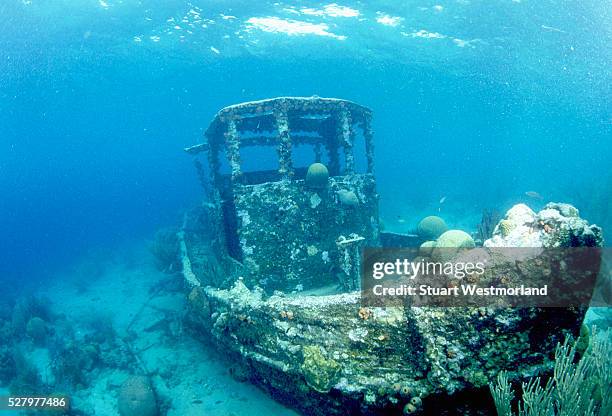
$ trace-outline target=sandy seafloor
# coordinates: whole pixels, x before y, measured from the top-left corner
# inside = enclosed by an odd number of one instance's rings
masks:
[[[180,274],[168,275],[156,270],[146,247],[138,247],[128,255],[112,256],[101,265],[100,255],[84,259],[70,271],[51,280],[49,285],[36,294],[48,299],[53,312],[62,315],[74,326],[75,332],[86,331],[91,318],[97,316],[110,316],[119,337],[125,336],[130,323],[131,343],[145,369],[151,373],[158,395],[172,398],[167,416],[191,416],[200,415],[215,416],[270,415],[289,416],[298,414],[273,400],[265,393],[250,383],[237,381],[229,372],[230,364],[217,351],[197,340],[181,327],[181,317],[184,313],[187,290],[183,289]],[[102,368],[92,372],[92,383],[87,387],[70,393],[72,405],[88,415],[105,416],[119,415],[116,406],[118,389],[130,373],[123,370]],[[48,350],[37,347],[28,356],[43,374],[48,373],[49,361]],[[16,412],[2,411],[2,415],[20,414]],[[0,388],[0,395],[8,393]]]

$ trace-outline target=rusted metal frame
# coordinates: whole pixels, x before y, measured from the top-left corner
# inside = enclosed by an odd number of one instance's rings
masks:
[[[211,173],[214,177],[214,183],[218,183],[219,171],[218,153],[221,146],[225,146],[232,173],[232,181],[240,183],[242,174],[240,164],[239,150],[241,145],[239,135],[239,130],[236,120],[242,118],[245,112],[251,110],[257,106],[264,108],[266,112],[272,110],[278,131],[279,174],[284,178],[291,178],[294,172],[291,151],[294,139],[305,142],[311,142],[306,138],[297,137],[293,138],[290,132],[288,112],[293,110],[304,112],[312,111],[317,112],[325,112],[330,111],[335,114],[329,122],[333,122],[332,134],[325,134],[323,125],[319,131],[324,140],[324,144],[329,155],[329,168],[332,175],[340,174],[339,169],[340,165],[339,160],[338,147],[343,146],[345,161],[345,174],[354,173],[354,137],[353,122],[360,122],[363,126],[364,135],[366,144],[366,153],[369,173],[373,173],[373,148],[372,131],[370,125],[371,114],[367,108],[358,106],[353,103],[332,99],[322,99],[318,97],[298,99],[284,97],[277,100],[265,100],[260,102],[248,103],[232,106],[220,111],[207,132],[208,139],[208,149],[204,145],[186,149],[190,153],[208,150]],[[275,139],[270,140],[262,138],[249,139],[249,144],[254,144],[260,140],[269,143]],[[321,161],[321,156],[320,146],[315,146],[315,159]],[[341,108],[339,112],[333,111],[339,104]]]
[[[367,162],[367,172],[373,175],[374,171],[374,154],[373,131],[371,125],[371,114],[364,114],[362,125],[363,132],[365,145],[366,158]]]
[[[230,119],[227,123],[227,129],[225,133],[225,142],[227,157],[230,165],[231,173],[231,179],[233,184],[239,184],[242,176],[240,160],[240,139],[236,127],[235,119]]]
[[[353,174],[355,165],[353,149],[354,133],[352,126],[352,121],[350,112],[344,107],[340,111],[338,117],[339,117],[338,130],[338,140],[343,146],[345,161],[345,165],[344,174],[346,175]]]
[[[282,179],[290,179],[293,177],[294,173],[292,158],[292,145],[288,119],[288,114],[286,106],[280,106],[275,108],[274,115],[276,121],[279,138],[279,141],[277,149],[279,157],[279,173]]]
[[[210,150],[209,149],[209,144],[207,143],[203,143],[195,145],[182,149],[187,153],[188,153],[192,155],[196,155],[202,152]]]
[[[207,133],[215,133],[217,129],[221,129],[228,118],[245,118],[262,116],[268,114],[272,114],[275,108],[282,104],[289,111],[299,111],[304,113],[311,112],[324,112],[333,111],[340,106],[344,106],[353,114],[355,119],[357,119],[371,114],[371,110],[352,102],[344,100],[332,98],[310,97],[280,97],[276,98],[242,103],[223,108],[216,114],[211,124]]]
[[[297,111],[305,113],[312,112],[326,112],[333,111],[341,105],[346,108],[358,118],[370,113],[369,109],[352,102],[344,100],[331,98],[311,97],[278,97],[278,98],[256,101],[242,103],[226,107],[219,111],[215,117],[215,121],[219,121],[224,123],[227,118],[244,118],[255,117],[273,113],[275,108],[281,105],[288,111]]]
[[[355,233],[351,233],[348,238],[342,235],[336,240],[336,246],[339,252],[339,265],[346,276],[341,276],[341,284],[345,290],[351,291],[360,289],[361,258],[361,247],[365,243],[365,238]]]
[[[245,138],[246,137],[241,137],[240,144],[241,144],[241,148],[251,146],[275,146],[278,142],[278,135],[274,136],[257,136]],[[309,136],[297,135],[292,132],[291,137],[292,146],[303,144],[311,144],[313,145],[321,142],[321,138],[314,136]]]

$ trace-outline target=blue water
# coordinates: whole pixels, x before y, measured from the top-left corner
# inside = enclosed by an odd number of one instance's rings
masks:
[[[608,1],[574,2],[542,1],[345,1],[336,6],[317,2],[64,0],[4,0],[0,5],[0,275],[4,278],[42,279],[88,250],[149,237],[161,226],[178,222],[182,211],[198,203],[202,196],[190,159],[181,148],[199,142],[210,119],[223,106],[243,101],[283,95],[316,95],[350,99],[374,109],[376,164],[383,217],[416,220],[419,215],[440,209],[452,223],[465,227],[474,226],[484,207],[503,211],[519,201],[542,205],[523,194],[535,190],[546,200],[573,202],[588,220],[612,227],[609,162],[612,155],[612,8]]]

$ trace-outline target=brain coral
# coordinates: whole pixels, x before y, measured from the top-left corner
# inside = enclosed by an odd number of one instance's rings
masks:
[[[472,237],[467,233],[463,231],[459,230],[450,230],[443,233],[438,239],[436,243],[436,247],[441,248],[475,248],[475,243]]]
[[[505,219],[500,221],[498,225],[498,229],[500,232],[502,237],[507,237],[510,233],[514,227],[514,224],[510,221]]]
[[[307,171],[305,182],[308,187],[320,189],[326,187],[328,182],[329,174],[327,167],[323,164],[318,162],[310,165]]]
[[[436,245],[436,241],[427,241],[422,244],[421,245],[419,249],[419,255],[428,256],[429,256]]]
[[[441,235],[436,242],[436,245],[432,252],[432,257],[440,261],[449,261],[462,249],[470,249],[475,247],[475,243],[472,237],[464,231],[458,230],[449,230]]]
[[[119,391],[118,402],[118,408],[120,416],[157,416],[159,413],[154,392],[148,377],[142,376],[131,376],[124,382]]]
[[[427,216],[420,221],[417,227],[417,232],[420,237],[427,240],[434,240],[442,234],[448,230],[448,227],[443,219],[437,216]]]

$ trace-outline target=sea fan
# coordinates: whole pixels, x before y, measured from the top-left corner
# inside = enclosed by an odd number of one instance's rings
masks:
[[[568,337],[563,344],[558,344],[555,353],[555,361],[553,377],[541,388],[541,378],[535,378],[522,385],[523,394],[518,406],[518,416],[600,416],[612,414],[612,343],[609,337],[598,337],[593,329],[591,339],[591,344],[579,362],[575,360],[579,342],[574,342]],[[496,385],[491,384],[490,388],[496,407],[499,416],[513,416],[511,404],[514,398],[514,394],[505,372],[501,372],[498,376]]]

